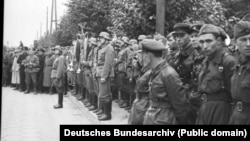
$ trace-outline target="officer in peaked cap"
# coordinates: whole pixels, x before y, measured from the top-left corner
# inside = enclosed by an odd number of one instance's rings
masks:
[[[176,40],[176,44],[180,51],[179,51],[177,55],[173,55],[174,58],[172,59],[170,57],[170,60],[172,60],[170,63],[176,70],[180,76],[181,79],[184,84],[184,85],[190,92],[194,90],[192,89],[195,89],[194,84],[194,79],[192,75],[193,73],[193,69],[196,56],[198,56],[198,52],[197,51],[193,46],[192,42],[191,41],[191,36],[193,31],[191,27],[193,26],[191,24],[183,23],[176,23],[174,27],[174,32],[172,33],[174,37]]]
[[[144,66],[148,66],[153,69],[149,78],[149,90],[150,106],[146,112],[143,124],[155,125],[162,124],[188,124],[190,118],[189,116],[191,112],[191,106],[188,102],[186,96],[187,92],[183,86],[178,74],[162,57],[162,52],[166,49],[162,43],[151,39],[146,39],[141,42],[142,48],[142,58]],[[160,118],[164,116],[169,118]]]
[[[235,65],[235,58],[224,50],[223,47],[225,35],[220,28],[214,25],[208,24],[204,24],[200,30],[199,35],[199,42],[204,51],[206,57],[202,65],[201,69],[200,74],[198,80],[198,90],[201,95],[202,101],[201,107],[199,110],[197,119],[196,124],[227,124],[229,120],[231,109],[230,103],[232,102],[230,91],[231,83],[231,79],[233,72],[233,68]]]
[[[231,81],[232,82],[231,87],[231,92],[232,98],[234,102],[234,109],[229,121],[229,124],[233,124],[236,125],[240,124],[245,125],[250,124],[250,96],[249,98],[250,91],[249,86],[250,88],[250,70],[250,22],[246,21],[241,21],[235,25],[234,30],[234,35],[236,44],[238,48],[240,54],[235,68],[234,71]]]
[[[174,33],[172,34],[179,34],[184,33],[191,34],[192,31],[191,28],[190,24],[184,23],[178,23],[174,25]]]

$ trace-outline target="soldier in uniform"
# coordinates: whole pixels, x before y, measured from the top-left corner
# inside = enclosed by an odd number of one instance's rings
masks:
[[[134,70],[135,69],[139,71],[139,76],[135,78],[136,80],[136,84],[135,88],[136,98],[133,102],[132,109],[131,107],[131,112],[128,123],[132,125],[142,125],[144,120],[145,114],[149,106],[149,88],[148,84],[149,80],[149,77],[151,73],[151,69],[150,66],[145,66],[144,60],[142,60],[141,50],[135,52],[136,56],[133,61]]]
[[[3,53],[2,64],[2,86],[6,86],[7,84],[8,75],[8,71],[9,57],[9,52],[8,54],[7,49],[4,45],[3,49]]]
[[[31,85],[30,81],[32,80],[34,89],[34,93],[37,94],[37,80],[36,76],[38,71],[39,71],[39,59],[35,54],[34,56],[34,52],[31,48],[31,50],[29,50],[29,54],[23,62],[24,62],[25,70],[26,74],[25,72],[26,82],[26,89],[25,94],[28,94],[30,91],[30,85]]]
[[[187,96],[186,98],[187,93],[187,89],[184,87],[182,82],[178,74],[162,57],[162,51],[166,50],[163,44],[157,41],[149,39],[146,39],[141,42],[142,48],[142,58],[146,66],[150,66],[152,69],[149,78],[149,91],[150,105],[147,111],[144,119],[143,124],[188,124],[190,119],[193,114],[191,106],[188,101]]]
[[[180,50],[177,45],[176,42],[175,38],[173,34],[175,32],[172,32],[168,34],[167,37],[167,41],[168,53],[166,59],[170,65],[175,66],[176,66],[178,62],[178,58]]]
[[[227,124],[231,113],[231,104],[232,100],[230,92],[230,80],[233,73],[233,68],[235,64],[235,58],[226,52],[223,48],[223,44],[227,36],[220,31],[219,27],[209,24],[204,24],[200,30],[199,35],[199,42],[206,56],[206,57],[202,65],[201,71],[199,75],[198,82],[198,92],[203,95],[201,97],[203,101],[199,110],[197,119],[196,124]]]
[[[131,67],[126,65],[128,65],[128,55],[130,50],[129,47],[129,41],[128,37],[124,37],[126,36],[122,37],[122,43],[123,41],[122,48],[118,55],[118,60],[116,65],[118,66],[118,80],[120,80],[118,86],[119,91],[121,99],[120,103],[119,101],[118,103],[119,107],[124,108],[128,107],[129,105],[130,90],[129,83],[129,78],[128,76],[130,72],[131,74]]]
[[[193,66],[195,58],[198,54],[196,50],[193,47],[191,41],[191,35],[192,31],[190,27],[190,24],[184,23],[177,23],[174,27],[174,31],[173,35],[175,36],[177,45],[180,50],[180,53],[178,57],[177,58],[177,63],[175,64],[171,64],[176,70],[180,76],[181,79],[184,84],[189,90],[190,92],[193,87],[193,80],[192,76]]]
[[[19,62],[20,66],[20,72],[19,70],[20,74],[20,91],[22,92],[26,90],[25,77],[25,67],[23,63],[22,63],[28,55],[27,50],[28,52],[28,47],[23,47],[22,52],[22,53],[19,57],[17,61],[18,64]]]
[[[37,57],[38,55],[39,61],[40,69],[37,74],[38,80],[37,78],[38,82],[38,93],[42,93],[44,92],[43,83],[43,76],[44,70],[45,56],[44,54],[45,50],[41,48],[38,49],[38,53]]]
[[[99,105],[104,108],[99,108],[104,110],[104,113],[99,116],[98,119],[99,120],[109,120],[111,119],[112,103],[112,95],[110,89],[110,80],[113,76],[114,77],[113,63],[114,57],[114,51],[113,47],[109,44],[110,39],[109,34],[105,32],[101,32],[99,35],[100,41],[100,50],[98,50],[97,63],[97,69],[96,76],[98,81],[99,87],[99,92],[98,96],[99,100]]]
[[[61,52],[60,46],[56,46],[55,50],[56,58],[53,64],[52,71],[52,76],[53,84],[56,88],[56,90],[58,94],[58,104],[53,106],[55,109],[62,108],[63,108],[63,100],[64,86],[65,85],[64,80],[65,80],[64,76],[67,68],[66,63],[66,61],[63,55],[62,54],[62,50]]]
[[[248,23],[248,21],[241,21],[235,25],[234,30],[234,36],[236,43],[237,46],[240,53],[231,81],[231,92],[234,104],[234,109],[232,114],[230,118],[229,124],[250,124],[250,19]]]
[[[86,86],[88,90],[89,95],[89,99],[88,99],[90,104],[87,108],[91,111],[96,110],[98,106],[97,107],[98,101],[97,93],[98,91],[97,86],[94,81],[95,81],[94,75],[95,73],[94,62],[96,62],[96,58],[93,57],[96,57],[97,43],[97,42],[96,38],[93,38],[93,37],[89,39],[89,46],[91,50],[88,55],[87,60],[84,62],[83,63],[85,67],[85,74]]]

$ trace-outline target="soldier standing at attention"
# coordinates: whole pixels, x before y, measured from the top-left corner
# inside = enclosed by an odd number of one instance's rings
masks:
[[[145,62],[144,64],[144,60],[140,59],[142,58],[141,50],[140,50],[136,52],[135,51],[136,57],[134,58],[133,65],[134,69],[138,70],[140,73],[138,77],[137,78],[135,88],[136,98],[133,102],[131,110],[131,113],[129,118],[128,123],[132,125],[142,125],[144,120],[145,114],[149,106],[149,87],[148,83],[149,81],[149,77],[151,73],[151,69],[148,63],[150,62]]]
[[[98,81],[99,87],[99,104],[103,107],[104,113],[99,116],[98,119],[99,120],[109,120],[111,119],[112,103],[112,96],[110,88],[110,83],[111,77],[114,77],[113,63],[114,57],[114,51],[113,47],[109,44],[110,39],[109,34],[105,32],[101,32],[99,35],[100,41],[100,50],[98,50],[97,63],[97,69],[96,76]]]
[[[38,74],[36,74],[39,70],[39,58],[35,55],[33,50],[31,50],[33,49],[29,50],[29,54],[24,61],[25,66],[25,70],[26,74],[25,73],[26,81],[26,89],[27,87],[25,94],[28,94],[30,91],[30,80],[32,79],[34,89],[34,93],[37,94],[37,80],[36,75]]]
[[[145,63],[149,65],[152,69],[149,79],[149,92],[150,104],[149,108],[146,112],[145,118],[144,119],[143,124],[152,124],[156,125],[161,124],[188,124],[190,118],[193,114],[191,107],[186,96],[187,95],[187,91],[182,82],[178,74],[162,57],[162,52],[166,49],[162,43],[151,39],[146,39],[141,42],[142,48],[142,58]]]
[[[63,108],[63,95],[65,86],[65,80],[64,76],[67,68],[66,63],[66,61],[63,55],[62,54],[62,50],[61,52],[60,46],[56,46],[55,49],[55,53],[57,56],[53,64],[52,71],[53,75],[52,73],[53,84],[56,88],[56,90],[58,94],[58,104],[53,106],[55,109],[62,108]]]
[[[18,64],[19,62],[20,66],[20,91],[23,92],[26,90],[25,77],[25,67],[23,63],[22,63],[28,55],[27,50],[28,52],[28,47],[23,47],[22,53],[19,57],[17,61]]]
[[[230,119],[229,124],[250,124],[250,22],[246,21],[241,21],[235,25],[234,30],[234,35],[236,42],[236,44],[240,53],[237,64],[234,71],[231,81],[232,85],[231,88],[231,92],[234,103],[234,109]]]
[[[193,86],[193,79],[192,77],[193,65],[195,61],[195,57],[199,54],[197,52],[193,47],[191,41],[191,34],[192,32],[190,24],[184,23],[177,23],[174,27],[174,31],[173,36],[175,36],[177,45],[180,50],[180,53],[178,57],[177,58],[177,63],[174,65],[172,65],[176,70],[185,86],[191,91],[191,90]]]
[[[231,86],[230,82],[233,72],[233,68],[235,64],[235,58],[226,52],[223,48],[224,42],[227,36],[220,31],[219,27],[209,24],[204,24],[200,30],[199,35],[199,41],[200,45],[204,51],[206,57],[201,68],[201,71],[198,78],[198,92],[203,95],[201,97],[203,101],[199,110],[197,119],[196,124],[227,124],[229,120],[231,112],[231,104],[232,100],[230,92],[230,88]]]

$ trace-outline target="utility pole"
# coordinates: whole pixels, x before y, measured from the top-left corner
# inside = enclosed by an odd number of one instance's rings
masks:
[[[50,30],[50,34],[52,34],[52,27],[54,21],[55,23],[55,29],[57,29],[57,13],[56,4],[56,0],[52,0],[52,4],[51,13],[51,17]],[[54,16],[53,14],[54,10],[54,6],[55,7],[55,20],[53,20],[53,16]]]
[[[46,19],[46,35],[48,35],[48,8],[47,6],[47,11],[46,16],[47,14]]]
[[[166,0],[156,0],[156,7],[157,5],[156,10],[156,32],[157,32],[164,36],[164,32],[165,18],[165,8]]]
[[[42,36],[42,22],[40,22],[40,39]]]

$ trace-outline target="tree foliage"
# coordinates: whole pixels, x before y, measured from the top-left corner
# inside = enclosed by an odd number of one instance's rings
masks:
[[[87,27],[90,28],[92,33],[98,34],[102,31],[106,31],[121,36],[125,35],[131,38],[137,38],[141,34],[154,34],[156,27],[156,0],[69,0],[66,4],[68,11],[63,17],[58,27],[58,30],[51,35],[42,38],[40,41],[47,42],[49,39],[49,43],[43,43],[52,46],[58,44],[63,46],[67,45],[71,45],[72,41],[81,30],[78,24],[85,22]],[[197,22],[214,24],[223,28],[232,36],[232,27],[244,14],[249,13],[250,5],[250,0],[166,0],[165,27],[165,34],[172,32],[174,24],[185,21],[192,23]]]

